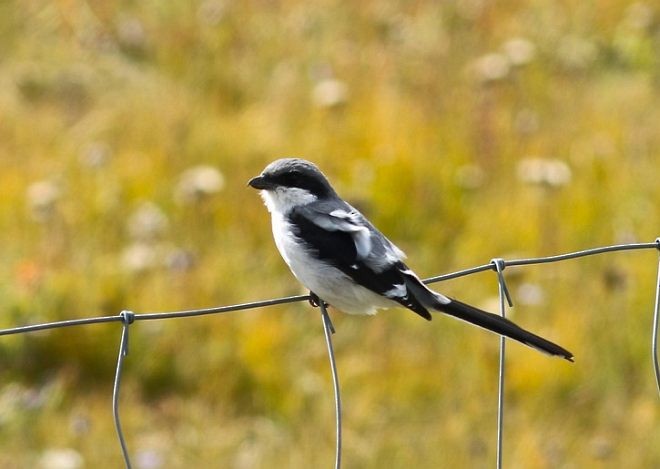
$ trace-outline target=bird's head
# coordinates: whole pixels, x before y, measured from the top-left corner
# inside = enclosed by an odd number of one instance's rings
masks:
[[[297,206],[304,205],[320,199],[325,199],[337,195],[324,175],[312,162],[296,158],[286,158],[274,161],[265,168],[260,175],[251,179],[247,184],[256,189],[261,190],[261,194],[269,210],[284,213]]]

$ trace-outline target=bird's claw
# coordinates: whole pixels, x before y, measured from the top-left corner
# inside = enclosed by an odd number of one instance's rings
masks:
[[[336,331],[332,322],[328,314],[327,309],[328,304],[319,298],[320,297],[310,290],[309,297],[309,302],[311,306],[316,308],[323,304],[324,308],[321,309],[321,312],[325,326],[326,326],[333,335]]]
[[[315,293],[310,291],[309,296],[309,302],[311,306],[316,308],[320,306],[322,300]]]

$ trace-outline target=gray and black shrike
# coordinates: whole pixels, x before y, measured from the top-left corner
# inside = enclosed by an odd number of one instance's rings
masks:
[[[403,261],[405,254],[375,228],[360,212],[339,197],[322,172],[312,163],[302,159],[288,158],[275,161],[267,166],[260,175],[250,180],[248,185],[259,190],[272,219],[272,230],[276,246],[295,277],[310,291],[311,298],[316,301],[320,299],[337,309],[349,314],[375,314],[377,309],[404,306],[426,319],[431,320],[429,309],[436,310],[515,340],[548,354],[573,361],[573,354],[560,346],[523,329],[511,321],[494,314],[486,312],[433,291],[423,284],[419,278]]]

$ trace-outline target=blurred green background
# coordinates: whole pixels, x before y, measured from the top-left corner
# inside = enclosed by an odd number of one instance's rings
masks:
[[[548,255],[612,243],[653,240],[659,235],[660,59],[660,11],[654,2],[598,1],[265,1],[2,1],[0,5],[0,327],[117,313],[123,309],[146,312],[230,304],[303,292],[275,251],[264,206],[245,182],[276,157],[300,156],[317,162],[343,196],[359,207],[410,256],[410,265],[425,277],[487,262],[492,258]],[[334,418],[331,385],[319,314],[305,303],[246,312],[134,324],[121,398],[124,429],[136,468],[220,467],[251,468],[331,466],[334,456]],[[574,351],[576,364],[553,360],[515,343],[509,346],[504,460],[507,467],[660,467],[660,407],[652,373],[649,349],[657,254],[647,251],[615,254],[557,264],[506,270],[516,321]],[[338,332],[334,337],[344,401],[344,458],[346,467],[486,467],[495,463],[497,337],[440,316],[430,324],[405,311],[392,309],[373,318],[332,315]],[[111,388],[121,326],[108,324],[0,338],[0,466],[10,468],[121,467],[121,458],[111,418]],[[490,272],[435,285],[444,292],[496,312],[498,283]]]

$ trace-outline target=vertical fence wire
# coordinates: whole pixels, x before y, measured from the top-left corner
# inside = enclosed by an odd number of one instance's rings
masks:
[[[503,443],[504,421],[504,403],[505,381],[506,338],[500,335],[499,352],[498,387],[497,412],[496,465],[497,469],[502,469],[503,459]],[[504,259],[494,259],[492,263],[497,275],[498,280],[499,302],[499,308],[500,314],[504,319],[506,316],[506,310],[505,299],[509,306],[513,306],[512,300],[505,282],[503,271],[505,264]]]
[[[331,337],[335,330],[327,311],[324,301],[321,298],[319,305],[321,312],[324,332],[330,364],[333,383],[333,387],[335,403],[336,444],[335,449],[335,469],[340,469],[341,465],[342,443],[342,411],[340,389],[339,381],[332,341]]]
[[[119,411],[119,401],[121,378],[125,359],[128,353],[128,342],[129,326],[136,320],[155,320],[198,316],[244,310],[302,301],[311,299],[307,294],[226,306],[178,311],[135,314],[130,311],[123,311],[118,315],[65,320],[39,324],[0,329],[0,336],[25,333],[59,328],[111,322],[122,322],[122,330],[112,395],[112,408],[115,427],[125,465],[129,469],[131,469],[131,461],[122,429]],[[426,279],[426,284],[465,276],[494,269],[498,276],[500,315],[505,316],[505,299],[508,303],[509,307],[513,306],[504,278],[503,271],[506,266],[522,266],[555,262],[609,252],[635,250],[655,248],[660,253],[660,237],[653,242],[624,244],[601,247],[552,256],[512,260],[494,259],[490,263]],[[339,380],[331,337],[335,331],[324,303],[319,301],[324,331],[331,369],[335,401],[336,435],[335,469],[341,469],[342,436],[342,411]],[[498,403],[497,461],[498,469],[502,467],[505,367],[505,339],[501,337],[500,352]],[[657,389],[660,396],[660,359],[658,353],[658,337],[660,325],[660,258],[658,265],[651,346],[653,366]]]
[[[660,364],[658,354],[658,331],[660,319],[660,251],[659,253],[658,272],[656,282],[656,289],[653,320],[652,331],[651,350],[657,389],[660,396]],[[658,243],[660,250],[660,237]]]
[[[122,318],[122,331],[115,375],[113,387],[112,404],[113,415],[115,427],[126,469],[131,469],[132,467],[127,446],[122,429],[119,411],[119,396],[122,372],[125,359],[128,354],[129,334],[129,327],[133,322],[135,317],[134,313],[127,311],[123,311],[119,314]]]

